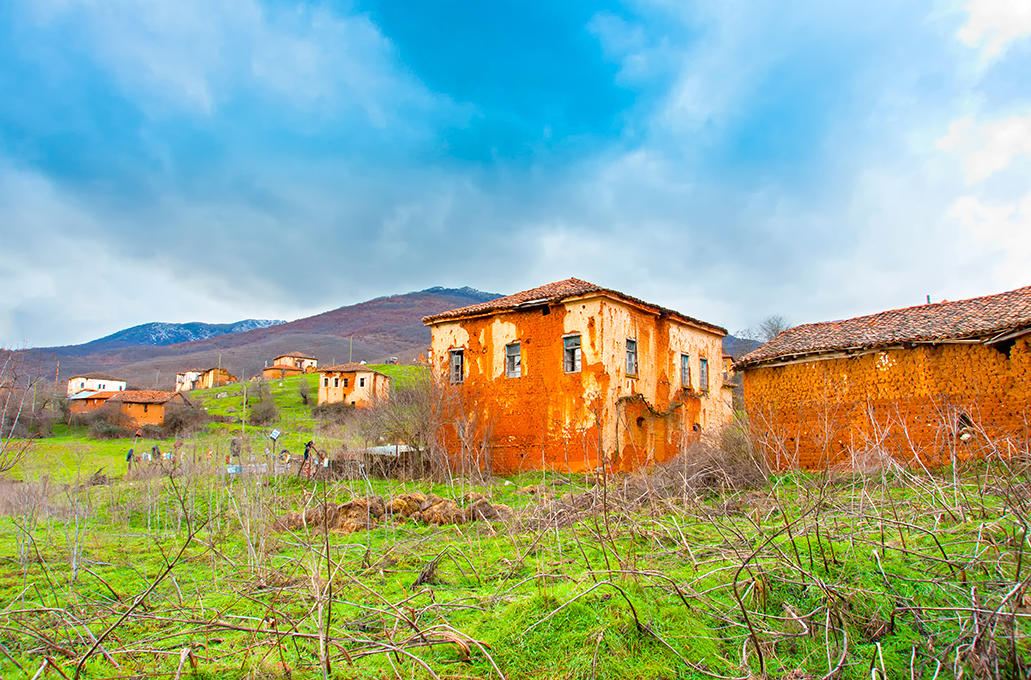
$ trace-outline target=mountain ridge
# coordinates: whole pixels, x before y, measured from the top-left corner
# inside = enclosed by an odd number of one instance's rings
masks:
[[[172,322],[151,322],[127,328],[83,344],[88,345],[96,345],[102,343],[125,343],[131,345],[163,346],[206,339],[232,333],[241,332],[283,324],[286,320],[246,319],[231,323],[216,324],[201,322],[176,323]]]

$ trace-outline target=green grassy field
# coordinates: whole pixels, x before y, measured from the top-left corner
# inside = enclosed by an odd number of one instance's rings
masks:
[[[126,440],[94,443],[73,432],[35,442],[11,480],[0,482],[0,677],[30,677],[48,663],[47,677],[146,677],[511,678],[863,678],[1024,677],[1031,652],[1027,638],[1031,580],[1024,565],[1030,483],[1019,459],[985,462],[968,469],[926,475],[891,467],[866,475],[779,474],[746,491],[697,482],[670,468],[600,479],[535,472],[508,479],[451,479],[448,483],[364,478],[314,482],[288,476],[227,476],[220,456],[238,425],[222,423],[184,439],[186,464],[171,474],[158,468],[123,478]],[[315,521],[297,531],[278,530],[273,522],[287,513],[378,495],[387,500],[416,491],[465,503],[471,492],[515,510],[512,518],[437,526],[399,517],[376,520],[352,533],[325,529]],[[296,391],[303,376],[271,385],[282,415],[281,428],[299,440],[317,428]],[[242,405],[242,385],[192,396],[221,416]],[[113,476],[107,484],[83,484],[100,464]]]

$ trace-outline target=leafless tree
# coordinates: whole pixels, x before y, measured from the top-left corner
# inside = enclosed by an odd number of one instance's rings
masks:
[[[792,327],[782,315],[770,315],[763,319],[757,326],[745,328],[736,333],[737,337],[764,342],[768,342],[776,337],[782,332]]]
[[[27,395],[20,385],[15,354],[5,351],[0,360],[0,473],[10,470],[19,462],[26,452],[29,442],[17,439],[16,435],[20,421],[26,416],[26,407],[31,411],[32,403],[26,404]]]

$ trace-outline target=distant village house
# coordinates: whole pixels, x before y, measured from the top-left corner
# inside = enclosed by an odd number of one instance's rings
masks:
[[[671,459],[704,433],[716,433],[732,419],[731,390],[723,381],[723,328],[578,279],[569,279],[498,299],[425,317],[432,334],[431,363],[438,380],[451,386],[455,399],[444,399],[441,437],[453,457],[476,455],[475,465],[503,473],[529,469],[576,471],[604,468],[625,470]]]
[[[152,425],[164,425],[167,416],[171,408],[178,406],[187,406],[191,405],[188,399],[179,392],[170,392],[150,390],[143,391],[125,391],[117,393],[109,399],[108,403],[118,405],[120,421],[133,426]]]
[[[80,392],[87,391],[97,392],[108,391],[120,391],[125,390],[127,385],[126,381],[117,378],[104,373],[95,372],[78,375],[67,380],[67,395],[73,395]]]
[[[176,374],[175,392],[191,391],[197,389],[204,371],[197,369],[190,369]]]
[[[233,375],[225,368],[210,368],[201,372],[201,374],[198,380],[196,389],[208,389],[234,383],[238,381],[237,376]]]
[[[271,366],[266,366],[263,370],[263,377],[268,380],[279,379],[316,371],[318,366],[317,358],[298,352],[291,352],[276,357]]]
[[[388,376],[360,363],[350,363],[318,369],[319,381],[318,405],[340,403],[349,404],[360,408],[372,406],[385,401],[389,398],[390,380]]]
[[[753,432],[777,467],[862,466],[888,455],[907,466],[936,465],[975,456],[987,449],[1006,451],[1028,440],[1031,417],[1031,286],[1012,291],[968,300],[923,305],[844,320],[793,327],[740,359],[735,368],[744,372],[744,403]]]

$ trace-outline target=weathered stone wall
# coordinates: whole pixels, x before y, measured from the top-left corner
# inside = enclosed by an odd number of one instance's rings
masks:
[[[465,371],[463,383],[450,389],[442,401],[441,436],[450,454],[458,459],[480,454],[479,464],[501,472],[543,468],[574,471],[599,468],[603,461],[616,469],[629,469],[651,461],[664,461],[677,453],[685,437],[696,437],[703,431],[721,426],[732,416],[721,396],[721,336],[607,297],[593,297],[477,318],[434,323],[431,360],[440,382],[447,382],[450,349],[464,349]],[[563,362],[563,336],[581,335],[581,371],[566,373]],[[521,376],[506,377],[505,347],[520,342]],[[680,352],[691,355],[693,390],[681,390]],[[637,339],[638,375],[626,374],[626,339]],[[698,390],[698,359],[702,356],[710,361],[710,390]]]
[[[1011,447],[1027,441],[1031,428],[1031,352],[1027,335],[1008,347],[995,348],[981,344],[922,345],[858,353],[850,357],[745,369],[744,400],[753,433],[767,450],[772,463],[781,468],[799,466],[807,468],[854,464],[868,452],[884,452],[906,464],[938,465],[989,450],[994,446]]]

